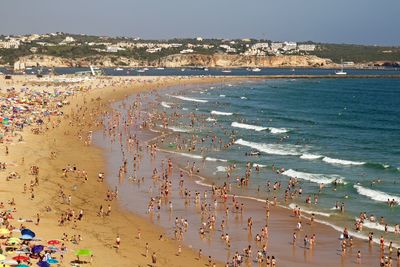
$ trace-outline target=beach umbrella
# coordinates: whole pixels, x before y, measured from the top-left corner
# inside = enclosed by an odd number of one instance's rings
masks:
[[[41,267],[49,267],[50,265],[48,262],[44,261],[41,261],[37,262],[37,265]]]
[[[19,244],[21,242],[18,238],[14,237],[12,237],[8,239],[7,242],[7,243],[12,244]]]
[[[29,259],[30,258],[25,256],[19,255],[14,257],[11,259],[18,261],[28,261]]]
[[[47,242],[49,245],[55,245],[60,244],[60,241],[58,240],[51,240]]]
[[[9,230],[5,228],[1,228],[0,231],[0,235],[6,235],[10,233],[10,231]]]
[[[60,262],[58,260],[54,259],[49,259],[48,258],[47,263],[52,264],[57,264]]]
[[[32,236],[28,235],[23,235],[18,238],[21,240],[31,240],[34,238]]]
[[[56,251],[59,249],[57,247],[53,246],[49,246],[46,248],[52,251]]]
[[[32,237],[32,238],[36,236],[34,232],[32,230],[28,229],[23,229],[21,232],[22,235],[28,235]]]
[[[92,251],[88,249],[81,249],[75,252],[76,257],[77,256],[90,256],[92,255]]]
[[[20,264],[14,267],[31,267],[25,264]]]
[[[0,254],[0,261],[2,261],[6,259],[6,256],[2,254]]]
[[[4,260],[3,262],[2,260],[2,264],[7,265],[18,265],[18,262],[14,260]]]
[[[35,245],[37,246],[32,247],[31,252],[32,250],[32,253],[36,254],[41,252],[42,250],[43,252],[44,246],[40,245]]]

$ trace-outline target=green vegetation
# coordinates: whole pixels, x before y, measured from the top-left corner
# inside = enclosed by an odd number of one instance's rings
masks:
[[[225,53],[225,50],[219,46],[224,44],[236,49],[238,55],[243,53],[255,43],[270,43],[270,40],[258,40],[254,39],[244,40],[239,40],[205,39],[201,41],[191,38],[183,39],[179,38],[167,40],[144,40],[125,37],[108,37],[74,34],[57,33],[57,34],[44,35],[40,38],[31,42],[23,42],[18,49],[0,49],[0,64],[12,64],[20,57],[34,54],[61,57],[69,59],[84,58],[99,56],[124,57],[137,60],[148,61],[155,61],[159,59],[170,55],[179,54],[182,49],[193,49],[195,54],[210,55],[218,53]],[[317,50],[310,52],[299,52],[294,50],[285,53],[292,54],[308,54],[330,59],[337,63],[341,61],[351,61],[355,63],[363,63],[377,61],[396,62],[400,62],[400,47],[390,47],[340,44],[328,44],[314,43],[308,40],[307,44],[316,44]],[[119,43],[133,43],[137,44],[146,43],[158,44],[162,43],[177,44],[182,44],[177,48],[162,48],[160,51],[153,53],[146,52],[146,48],[126,48],[115,53],[110,53],[106,52],[107,46]],[[68,44],[62,43],[68,36],[74,38],[74,42]],[[0,36],[0,39],[5,39],[5,36]],[[127,63],[121,62],[120,66]],[[201,46],[207,44],[207,48]],[[122,61],[116,59],[116,63]]]
[[[370,46],[358,45],[336,44],[318,44],[318,50],[309,53],[323,58],[328,58],[332,60],[337,63],[340,63],[342,58],[344,62],[345,61],[352,61],[356,63],[363,63],[375,61],[400,61],[400,47],[392,47]]]

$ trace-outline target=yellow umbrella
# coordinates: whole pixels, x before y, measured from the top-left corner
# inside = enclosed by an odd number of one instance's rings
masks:
[[[2,254],[0,254],[0,261],[7,259],[6,258],[6,256]]]
[[[6,235],[10,233],[10,231],[8,229],[4,228],[0,228],[0,235]]]
[[[19,238],[13,237],[9,238],[7,241],[7,243],[12,244],[19,244],[21,242]]]

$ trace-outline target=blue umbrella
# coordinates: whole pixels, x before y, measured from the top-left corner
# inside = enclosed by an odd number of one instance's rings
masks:
[[[48,262],[44,261],[39,261],[37,264],[38,266],[43,267],[50,267],[50,264]]]
[[[32,230],[28,229],[23,229],[21,232],[22,235],[27,235],[32,236],[32,238],[36,236],[34,232]]]
[[[30,240],[34,238],[30,235],[25,234],[20,237],[19,238],[19,239],[24,240]]]
[[[44,246],[40,245],[37,245],[33,247],[31,251],[32,251],[32,253],[36,254],[41,252],[42,250],[43,252]]]

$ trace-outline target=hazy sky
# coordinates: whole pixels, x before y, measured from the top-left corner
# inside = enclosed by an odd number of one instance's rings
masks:
[[[301,41],[309,40],[326,42],[400,45],[400,0],[205,0],[199,1],[189,0],[33,0],[0,0],[0,34],[19,34],[57,32],[82,33],[99,35],[124,36],[158,39],[178,37],[195,37],[242,38],[246,37]]]

